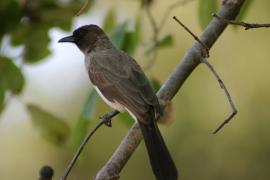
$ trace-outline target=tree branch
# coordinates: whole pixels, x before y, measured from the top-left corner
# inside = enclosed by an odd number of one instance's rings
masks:
[[[224,91],[230,105],[232,111],[230,115],[223,121],[213,133],[214,134],[215,134],[221,130],[225,125],[231,121],[233,117],[237,114],[237,110],[234,104],[229,92],[226,87],[225,84],[219,76],[215,69],[214,68],[208,61],[207,59],[203,59],[202,63],[204,63],[210,70],[213,74],[217,80],[220,86]]]
[[[85,146],[88,142],[90,139],[99,128],[104,124],[109,127],[111,127],[111,119],[118,114],[119,114],[119,111],[115,110],[112,111],[106,114],[101,117],[100,118],[101,121],[99,122],[93,130],[91,130],[80,145],[73,157],[69,163],[68,166],[65,171],[62,177],[61,176],[61,180],[66,180],[71,170],[75,164],[78,158]]]
[[[221,21],[222,21],[228,24],[236,25],[245,27],[245,31],[246,30],[257,28],[270,28],[270,24],[262,24],[252,23],[248,23],[241,21],[237,21],[229,20],[220,16],[218,16],[218,15],[214,13],[213,16]]]
[[[158,97],[162,106],[165,107],[168,102],[172,99],[179,90],[185,81],[193,71],[202,61],[204,53],[204,48],[197,42],[188,50],[184,57],[176,67],[167,80],[160,89],[157,94]],[[104,166],[97,174],[95,178],[97,180],[103,180],[118,179],[115,177],[119,177],[120,172],[129,159],[132,154],[135,150],[139,144],[142,138],[141,132],[137,123],[135,123],[112,156],[109,160]],[[210,48],[211,48],[216,41],[225,29],[228,24],[214,18],[209,24],[199,39]],[[223,0],[221,7],[218,13],[218,15],[230,20],[235,19],[241,7],[245,0]]]
[[[218,127],[213,133],[214,134],[215,134],[221,130],[226,124],[230,122],[233,117],[237,114],[237,110],[234,104],[229,92],[226,87],[224,83],[212,65],[208,62],[207,58],[209,57],[209,49],[203,42],[202,43],[198,37],[175,16],[172,18],[181,25],[196,41],[204,48],[206,53],[204,57],[206,58],[202,58],[202,63],[204,63],[209,69],[215,77],[217,80],[220,86],[224,91],[229,103],[232,110],[232,112]]]

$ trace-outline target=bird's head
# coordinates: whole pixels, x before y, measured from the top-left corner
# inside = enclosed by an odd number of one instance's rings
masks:
[[[62,38],[58,41],[59,43],[66,42],[73,43],[77,45],[80,50],[84,52],[93,49],[94,46],[95,48],[95,42],[96,44],[97,40],[106,36],[104,32],[101,28],[96,25],[90,24],[92,25],[87,25],[80,27],[74,31],[72,35]]]

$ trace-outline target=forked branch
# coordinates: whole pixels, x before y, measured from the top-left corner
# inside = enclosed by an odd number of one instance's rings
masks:
[[[229,123],[230,120],[237,114],[237,110],[234,104],[230,94],[225,85],[225,84],[220,77],[214,68],[207,60],[207,59],[209,56],[209,49],[206,44],[203,43],[193,32],[178,19],[174,16],[173,19],[185,29],[205,50],[205,57],[202,57],[202,58],[201,62],[205,64],[216,78],[220,86],[224,91],[231,108],[232,112],[219,126],[213,133],[214,134],[215,134],[224,127],[225,124]]]
[[[232,111],[230,115],[223,121],[213,133],[214,134],[215,134],[221,130],[224,126],[225,125],[231,121],[233,117],[237,114],[237,110],[232,99],[230,94],[225,85],[225,84],[219,76],[218,74],[212,65],[208,62],[206,58],[205,57],[202,61],[202,63],[204,63],[210,70],[217,80],[220,86],[224,91],[230,105]]]

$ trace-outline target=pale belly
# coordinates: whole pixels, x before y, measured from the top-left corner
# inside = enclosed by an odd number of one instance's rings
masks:
[[[134,120],[138,120],[137,119],[133,113],[132,114],[130,110],[126,108],[121,104],[116,101],[112,102],[106,99],[100,91],[95,85],[94,87],[96,91],[99,95],[105,102],[107,104],[112,108],[119,111],[119,112],[123,112],[127,111],[133,118]]]
[[[107,104],[112,108],[121,112],[125,112],[126,110],[124,106],[117,102],[116,101],[112,102],[106,99],[100,91],[95,85],[94,87],[95,89],[100,96],[106,103]]]

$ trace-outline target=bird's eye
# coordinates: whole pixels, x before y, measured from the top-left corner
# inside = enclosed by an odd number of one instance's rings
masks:
[[[81,31],[79,31],[78,34],[78,36],[83,36],[83,32]]]
[[[74,34],[74,36],[75,36],[79,38],[83,37],[84,33],[85,32],[80,31],[76,31]]]

